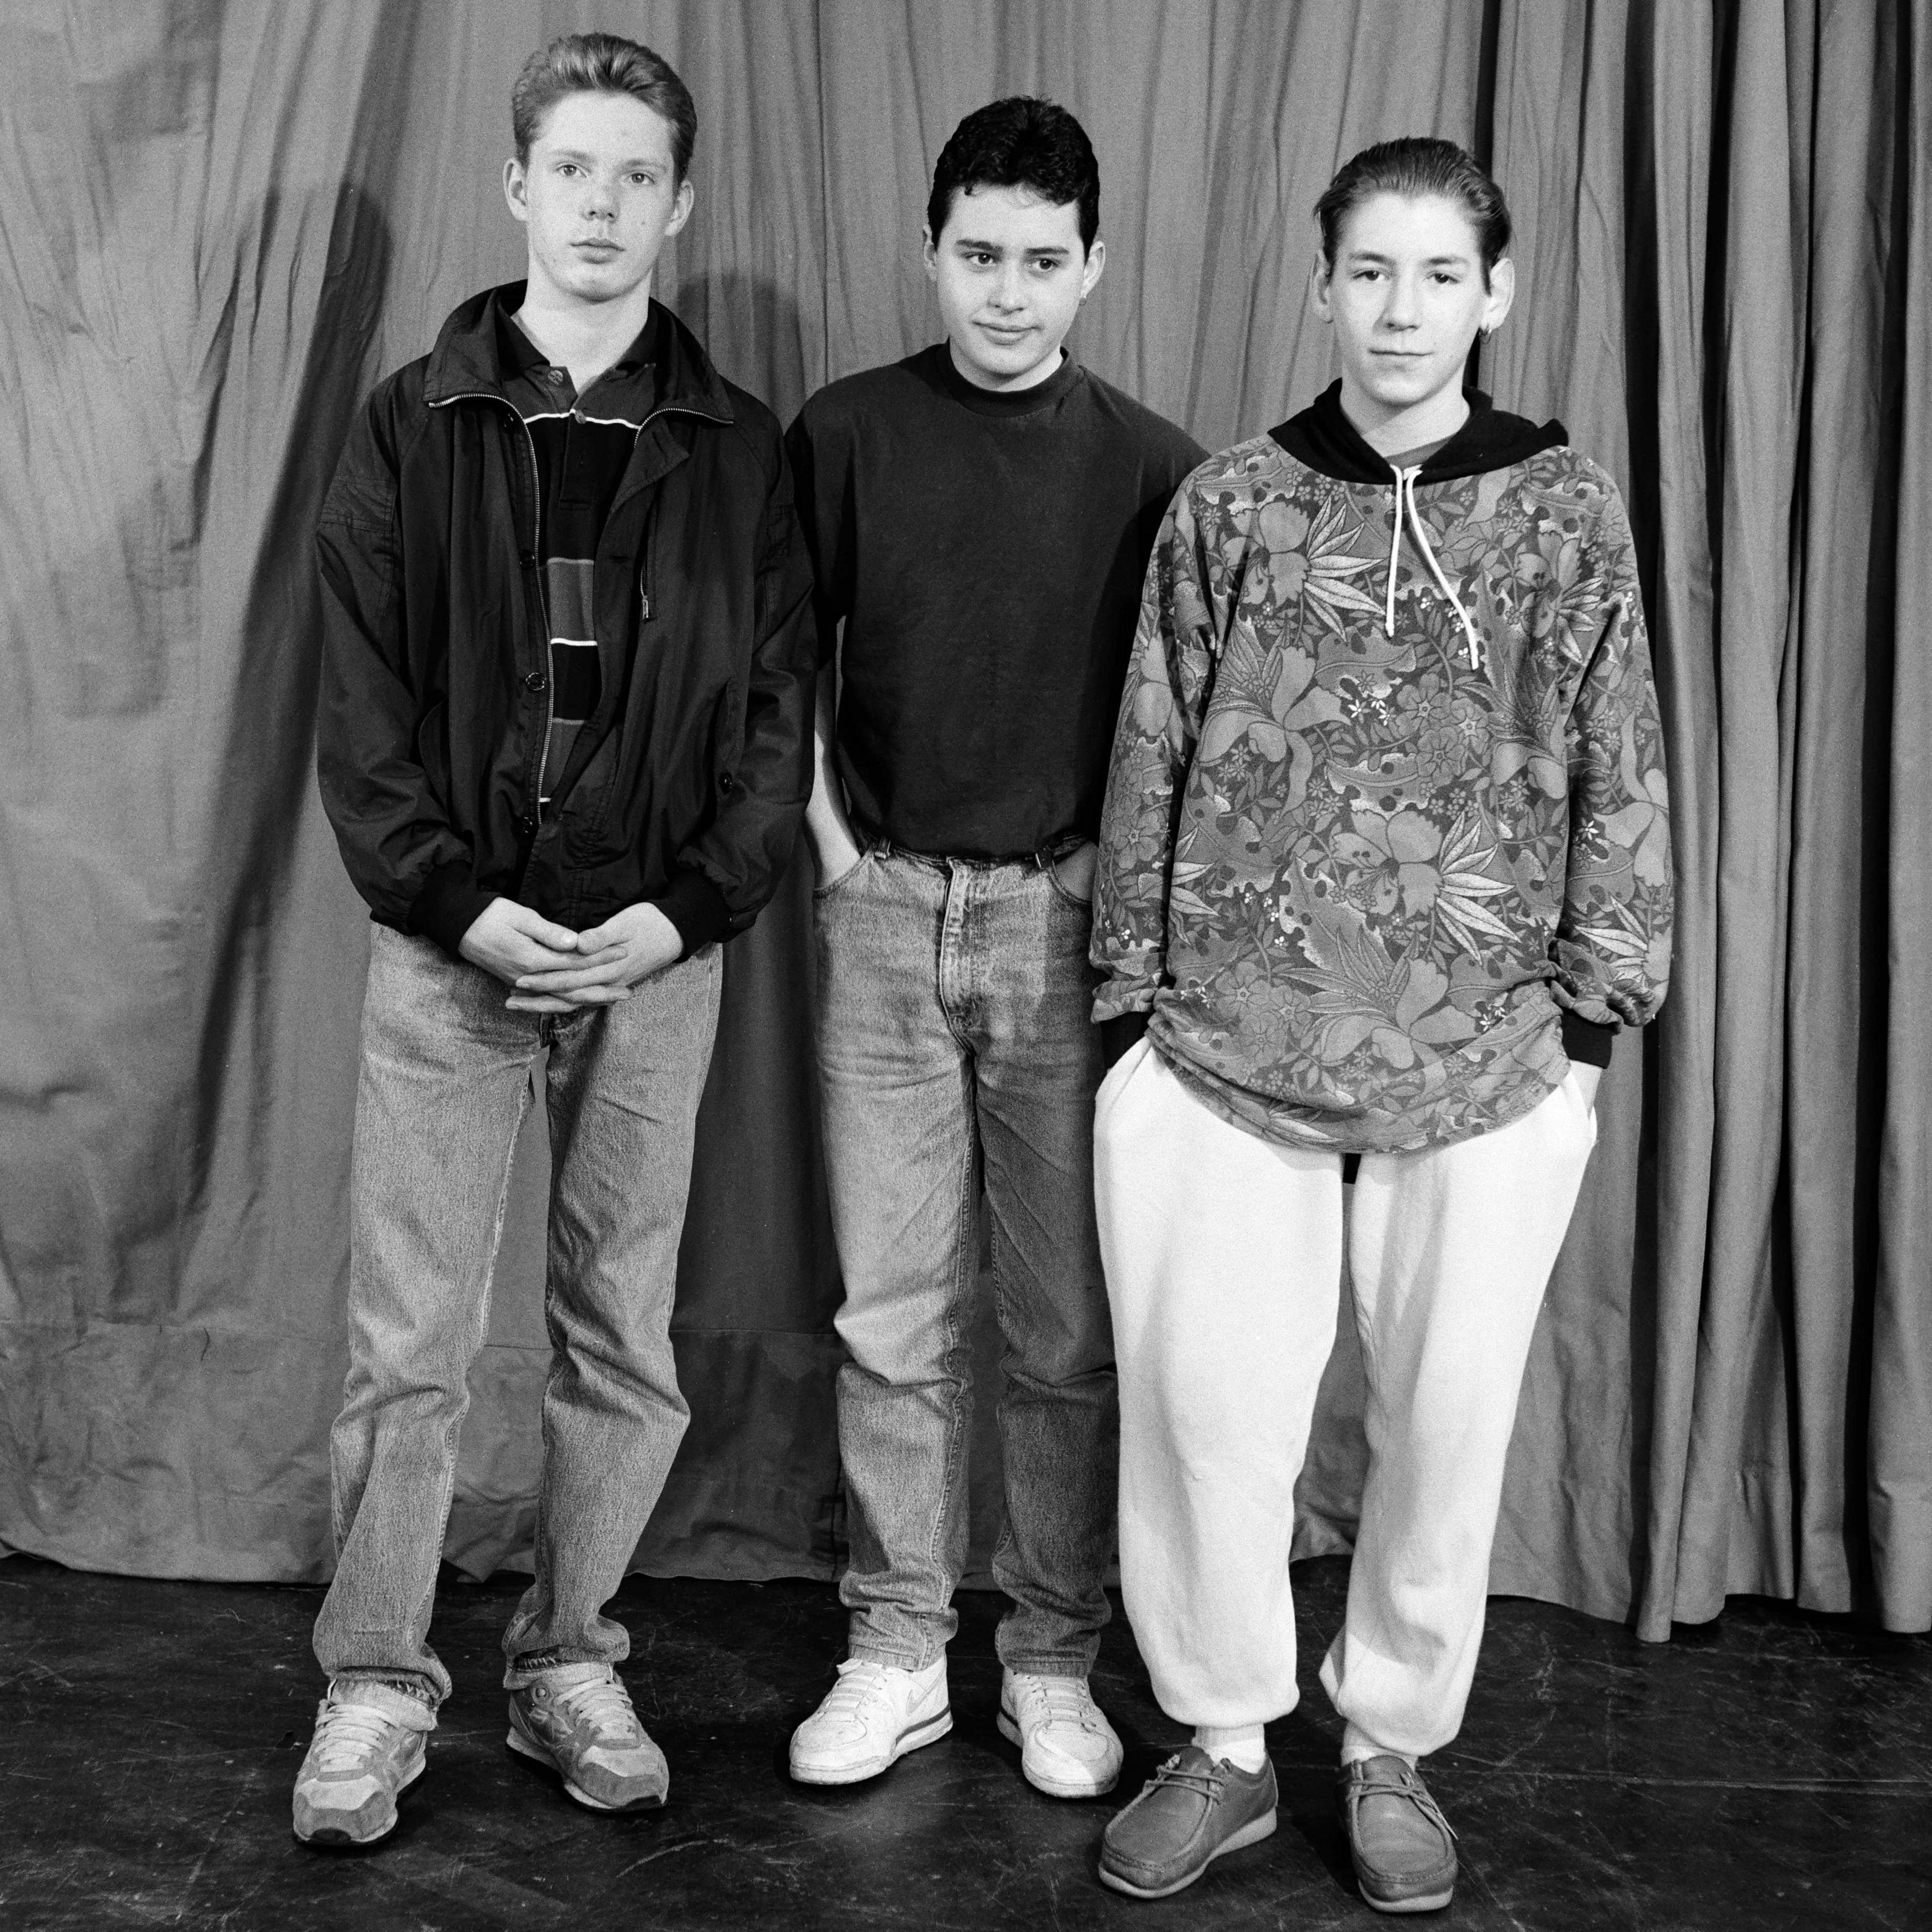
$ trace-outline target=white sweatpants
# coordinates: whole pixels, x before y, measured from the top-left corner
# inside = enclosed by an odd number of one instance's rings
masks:
[[[1234,1727],[1281,1716],[1296,1705],[1296,1646],[1288,1564],[1294,1496],[1322,1373],[1335,1338],[1344,1241],[1340,1156],[1277,1148],[1225,1121],[1196,1098],[1144,1040],[1112,1070],[1096,1100],[1096,1192],[1120,1381],[1121,1570],[1126,1607],[1162,1708],[1183,1724]],[[1519,1389],[1537,1315],[1596,1134],[1574,1073],[1528,1114],[1504,1128],[1445,1147],[1361,1159],[1349,1215],[1350,1262],[1366,1381],[1369,1462],[1344,1628],[1327,1652],[1321,1679],[1341,1715],[1382,1748],[1422,1756],[1449,1742],[1460,1729],[1483,1629],[1491,1546]]]

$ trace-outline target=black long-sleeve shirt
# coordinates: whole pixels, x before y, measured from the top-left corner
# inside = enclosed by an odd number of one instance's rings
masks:
[[[1184,433],[1068,358],[1047,382],[1019,393],[985,392],[959,376],[944,343],[898,363],[832,383],[809,400],[788,434],[802,520],[817,574],[821,648],[829,652],[838,620],[844,621],[837,746],[851,812],[860,831],[914,850],[993,860],[1033,854],[1071,834],[1096,834],[1114,728],[1150,548],[1169,499],[1204,454]]]

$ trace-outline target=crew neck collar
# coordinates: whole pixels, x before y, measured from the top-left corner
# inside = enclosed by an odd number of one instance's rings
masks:
[[[954,362],[950,341],[942,340],[931,351],[944,386],[956,400],[976,412],[991,416],[1011,417],[1027,415],[1056,405],[1079,379],[1079,365],[1063,345],[1060,366],[1043,381],[1020,391],[988,390],[971,382],[959,372]]]

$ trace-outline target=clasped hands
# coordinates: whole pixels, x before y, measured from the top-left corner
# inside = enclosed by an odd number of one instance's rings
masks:
[[[500,896],[471,924],[460,944],[460,955],[511,986],[508,1010],[543,1013],[566,1012],[584,1007],[612,1005],[628,998],[633,987],[676,961],[683,950],[682,938],[674,923],[655,905],[642,902],[625,908],[594,928],[576,933],[515,902]]]

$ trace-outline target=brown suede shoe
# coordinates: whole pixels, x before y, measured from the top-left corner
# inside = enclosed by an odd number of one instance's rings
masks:
[[[1361,1894],[1373,1908],[1387,1913],[1418,1912],[1442,1909],[1450,1904],[1458,1868],[1454,1832],[1416,1770],[1397,1756],[1384,1754],[1344,1766],[1338,1784],[1338,1806],[1346,1828]]]
[[[1108,1887],[1142,1898],[1162,1898],[1184,1888],[1198,1878],[1216,1856],[1264,1840],[1276,1829],[1276,1786],[1271,1762],[1252,1774],[1191,1744],[1164,1762],[1138,1796],[1114,1817],[1105,1830],[1100,1858],[1100,1876]]]

